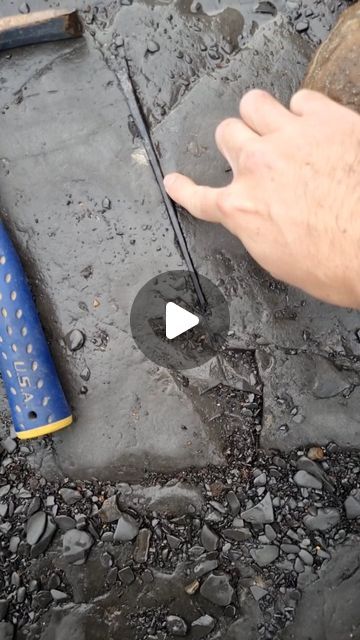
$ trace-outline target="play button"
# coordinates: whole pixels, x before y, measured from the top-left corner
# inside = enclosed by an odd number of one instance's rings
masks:
[[[199,324],[199,317],[178,305],[173,302],[168,302],[166,305],[166,338],[170,340],[174,339]]]
[[[140,289],[133,302],[130,315],[131,332],[135,343],[145,356],[160,366],[178,370],[187,369],[199,366],[213,357],[222,348],[227,337],[229,326],[229,310],[222,292],[207,277],[199,276],[200,284],[206,299],[206,307],[200,307],[195,291],[191,275],[188,271],[181,270],[177,271],[168,271],[152,278]]]

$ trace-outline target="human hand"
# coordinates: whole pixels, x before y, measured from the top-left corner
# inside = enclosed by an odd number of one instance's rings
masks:
[[[218,189],[197,185],[187,177],[174,173],[165,177],[164,183],[169,196],[198,218],[222,224],[240,239],[257,262],[275,277],[297,287],[325,301],[344,306],[360,307],[360,116],[317,92],[302,89],[292,97],[289,111],[265,91],[253,90],[244,95],[240,103],[240,118],[231,118],[223,121],[216,130],[216,144],[232,168],[233,178],[231,185]]]

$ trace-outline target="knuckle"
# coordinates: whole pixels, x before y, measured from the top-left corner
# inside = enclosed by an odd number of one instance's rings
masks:
[[[251,172],[259,168],[263,164],[264,154],[264,150],[259,144],[255,143],[249,143],[242,149],[241,154],[240,161],[241,167],[247,171]]]
[[[269,98],[269,94],[265,91],[261,89],[253,89],[245,93],[240,102],[240,111],[244,110],[253,109],[255,105]]]

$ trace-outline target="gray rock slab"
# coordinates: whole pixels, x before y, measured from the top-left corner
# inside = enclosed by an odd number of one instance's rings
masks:
[[[360,589],[360,551],[359,538],[351,542],[343,545],[334,552],[332,557],[321,569],[318,579],[305,589],[297,608],[294,623],[279,635],[279,640],[324,640],[337,640],[341,638],[350,638],[357,635],[360,627],[359,595]]]
[[[257,360],[264,385],[264,409],[262,442],[265,447],[276,447],[283,450],[314,443],[323,444],[334,441],[341,447],[360,447],[360,415],[358,409],[360,398],[360,387],[354,385],[359,385],[359,374],[355,371],[343,371],[326,357],[309,353],[287,354],[278,349],[258,349]],[[295,406],[297,413],[292,412]]]
[[[339,523],[340,519],[340,514],[338,510],[334,508],[328,507],[329,508],[318,509],[316,515],[311,515],[309,514],[304,516],[303,521],[306,528],[312,531],[327,531],[331,529]]]
[[[276,560],[279,554],[279,548],[274,545],[265,545],[255,549],[251,549],[250,553],[253,559],[260,567],[264,567],[270,564],[275,560]]]
[[[308,473],[308,472],[303,470],[299,470],[295,475],[293,479],[294,479],[295,484],[299,487],[314,489],[322,489],[322,482],[313,476]]]
[[[15,632],[15,629],[12,623],[8,622],[0,622],[0,636],[1,640],[13,640]]]
[[[202,596],[214,604],[225,606],[231,603],[234,591],[230,583],[229,576],[220,572],[217,574],[211,574],[206,578],[201,586],[200,591]]]
[[[218,436],[204,424],[187,398],[183,396],[169,373],[154,366],[135,348],[130,332],[129,315],[131,304],[139,288],[156,273],[183,267],[156,184],[139,141],[134,140],[128,128],[128,112],[122,93],[93,43],[87,37],[79,41],[51,44],[13,52],[11,57],[1,56],[2,93],[1,206],[10,232],[19,250],[31,282],[42,321],[76,420],[73,426],[58,434],[54,439],[57,466],[67,477],[131,479],[142,478],[143,470],[164,471],[224,463]],[[66,345],[65,338],[76,327],[87,337],[84,346],[73,353]],[[88,393],[80,393],[83,386],[81,375],[86,365],[92,374],[86,384]],[[182,429],[182,425],[190,425],[192,442],[189,447],[189,432]],[[111,210],[103,206],[105,196],[111,203]]]
[[[274,520],[274,515],[272,501],[269,491],[260,502],[252,507],[246,510],[241,513],[241,517],[247,522],[254,524],[271,524]]]
[[[43,534],[45,530],[47,521],[47,516],[45,512],[39,511],[30,517],[27,523],[27,530],[26,537],[28,544],[33,545],[37,543]]]
[[[352,492],[346,499],[344,503],[345,513],[346,511],[346,517],[350,520],[355,519],[360,517],[360,488]]]
[[[90,534],[84,531],[80,531],[76,529],[73,529],[66,532],[63,537],[63,558],[68,563],[73,563],[85,560],[90,549],[93,544],[93,539]]]
[[[114,542],[124,542],[133,540],[137,535],[139,531],[139,523],[130,514],[123,513],[118,520],[114,536]]]

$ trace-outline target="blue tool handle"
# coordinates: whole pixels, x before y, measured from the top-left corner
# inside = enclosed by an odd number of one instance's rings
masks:
[[[22,266],[14,246],[5,228],[4,224],[0,222],[0,371],[6,391],[16,432],[19,438],[23,439],[46,435],[71,424],[72,420],[71,412],[63,392],[55,367]]]

